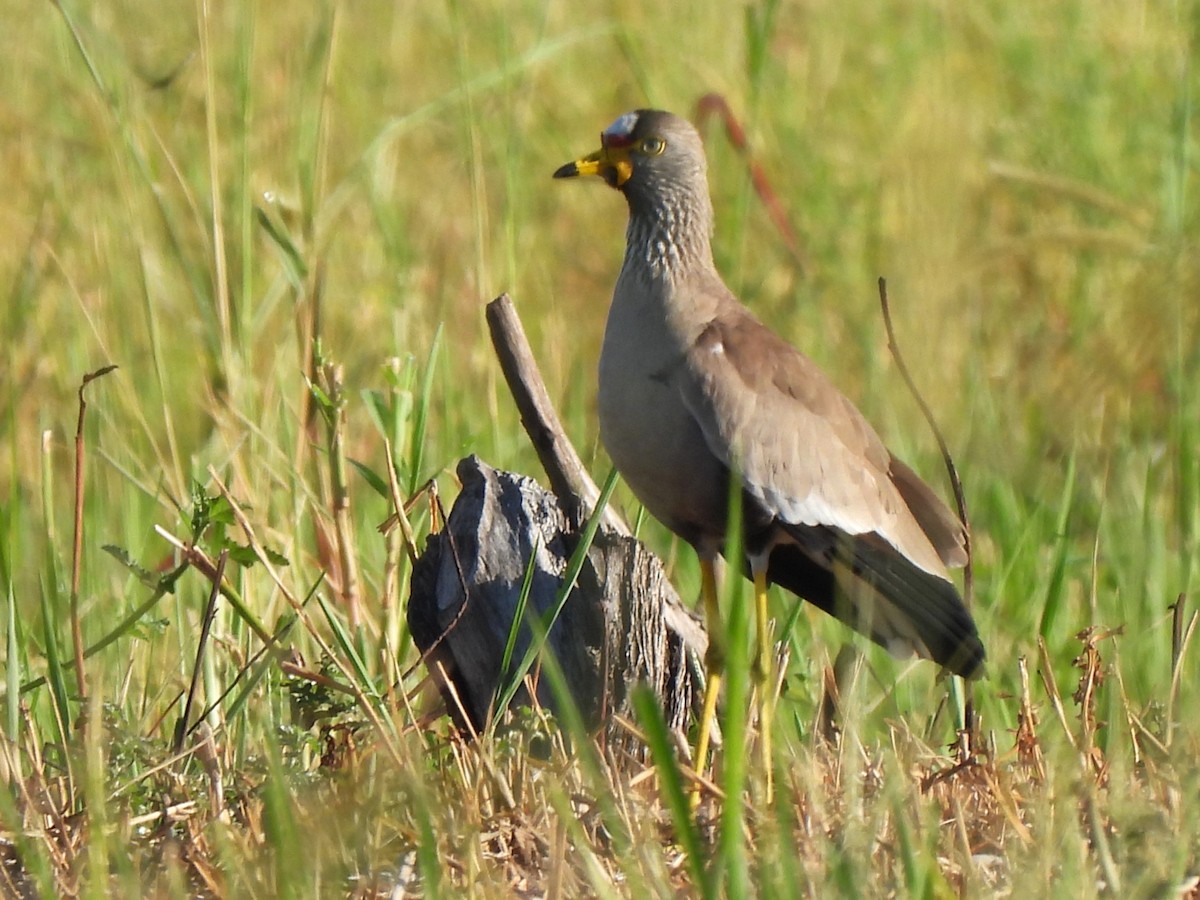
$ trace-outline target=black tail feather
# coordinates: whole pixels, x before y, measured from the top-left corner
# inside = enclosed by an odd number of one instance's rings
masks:
[[[914,637],[924,646],[917,648],[954,674],[972,678],[982,675],[986,652],[972,618],[953,583],[920,569],[883,542],[867,537],[850,537],[828,528],[787,527],[795,542],[777,544],[771,554],[767,574],[769,580],[796,594],[887,648],[898,638]],[[836,564],[854,575],[854,585],[840,584],[834,570]],[[905,621],[902,632],[888,619],[898,615]]]

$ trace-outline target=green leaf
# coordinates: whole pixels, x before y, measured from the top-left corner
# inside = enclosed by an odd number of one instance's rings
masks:
[[[391,494],[390,486],[387,480],[380,476],[365,464],[352,458],[348,458],[349,462],[359,473],[371,488],[383,498],[390,500]]]
[[[148,570],[132,559],[131,555],[124,548],[114,545],[103,545],[102,549],[116,559],[119,563],[133,574],[143,586],[152,589],[158,589],[164,577]]]

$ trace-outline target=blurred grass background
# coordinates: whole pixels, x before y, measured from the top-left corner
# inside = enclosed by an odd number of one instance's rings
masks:
[[[800,270],[754,195],[743,161],[715,126],[708,131],[719,265],[746,303],[824,366],[898,451],[934,482],[942,465],[887,352],[874,280],[886,275],[901,346],[956,455],[973,513],[979,621],[993,661],[978,706],[1003,749],[1016,725],[1017,658],[1037,660],[1040,635],[1059,683],[1070,685],[1078,631],[1091,623],[1128,629],[1110,648],[1123,678],[1107,722],[1196,703],[1197,656],[1183,657],[1181,706],[1170,706],[1171,601],[1194,586],[1200,494],[1200,208],[1197,203],[1197,3],[828,2],[668,3],[159,3],[0,4],[8,25],[0,77],[0,271],[4,382],[0,392],[0,585],[10,599],[8,739],[56,730],[47,690],[26,693],[31,722],[19,728],[10,685],[45,672],[49,644],[67,637],[76,394],[82,374],[113,362],[120,370],[89,387],[89,469],[81,598],[88,643],[146,597],[146,590],[99,547],[118,544],[149,568],[169,555],[154,525],[185,535],[193,480],[209,486],[208,466],[220,470],[268,542],[291,560],[285,577],[301,596],[328,565],[329,481],[303,423],[312,305],[319,302],[322,351],[345,367],[348,455],[384,472],[383,434],[397,438],[395,462],[406,490],[435,475],[450,500],[454,461],[471,451],[506,469],[539,472],[490,352],[481,307],[502,290],[515,296],[553,397],[597,477],[607,471],[594,416],[594,372],[605,311],[623,248],[624,204],[603,186],[553,184],[551,171],[594,146],[599,130],[624,110],[651,105],[689,114],[702,93],[721,92],[748,125],[752,146],[799,232],[809,264]],[[196,578],[89,666],[90,688],[125,717],[131,734],[147,734],[189,675],[205,585]],[[386,548],[372,531],[389,507],[362,479],[351,481],[368,631],[387,619]],[[793,718],[805,722],[843,631],[804,615],[794,637]],[[285,715],[277,688],[270,686],[231,733],[243,763]],[[939,693],[930,672],[907,673],[886,712],[927,719]],[[695,594],[694,560],[650,521],[642,533],[668,559],[684,596]],[[1200,869],[1194,834],[1143,875],[1159,887]],[[286,606],[259,569],[237,575],[246,602],[270,624]],[[1082,847],[1073,822],[1050,818],[1043,827],[1061,846]],[[218,633],[250,652],[240,623],[218,620]],[[1047,856],[1024,873],[1036,884],[1063,860]],[[222,656],[210,674],[215,685],[237,666]],[[1176,784],[1196,786],[1195,764]],[[1162,812],[1163,834],[1181,824]],[[1081,874],[1080,896],[1098,888]]]

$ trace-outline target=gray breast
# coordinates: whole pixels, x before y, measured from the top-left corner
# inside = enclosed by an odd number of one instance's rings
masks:
[[[608,319],[600,362],[598,405],[602,441],[625,481],[650,513],[694,545],[723,531],[725,520],[724,468],[708,449],[700,429],[685,404],[672,376],[673,365],[682,357],[683,347],[679,336],[671,333],[666,316],[655,314],[649,303],[634,302],[618,288]]]

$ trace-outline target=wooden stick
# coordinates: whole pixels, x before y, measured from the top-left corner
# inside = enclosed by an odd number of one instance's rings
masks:
[[[527,433],[551,484],[551,488],[576,527],[580,527],[597,504],[600,492],[564,431],[542,379],[513,302],[507,294],[502,294],[486,306],[486,315],[493,344],[503,372]],[[603,510],[603,524],[624,536],[632,532],[610,505]]]

